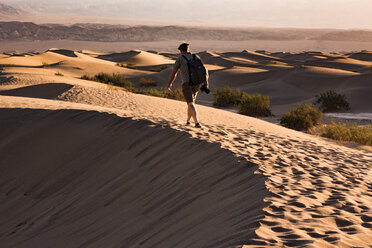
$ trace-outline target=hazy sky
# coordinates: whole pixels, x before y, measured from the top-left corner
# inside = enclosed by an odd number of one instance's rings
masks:
[[[89,16],[109,17],[146,20],[173,22],[188,22],[218,25],[272,27],[294,27],[321,28],[372,29],[372,0],[108,0],[104,1],[98,0],[0,0],[4,3],[46,13],[58,13]]]

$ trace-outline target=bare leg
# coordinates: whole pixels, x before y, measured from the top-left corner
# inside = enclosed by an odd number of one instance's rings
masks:
[[[189,105],[188,104],[187,111],[187,123],[191,123],[190,122],[192,116]]]
[[[199,123],[198,118],[197,112],[195,107],[194,103],[190,102],[189,104],[188,102],[188,122],[191,118],[189,117],[192,117],[196,125],[197,122],[198,123]]]

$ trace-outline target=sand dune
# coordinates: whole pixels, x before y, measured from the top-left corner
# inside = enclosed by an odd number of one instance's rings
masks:
[[[317,77],[323,77],[330,78],[337,77],[341,77],[356,76],[361,74],[359,73],[346,70],[337,69],[331,68],[327,68],[315,66],[306,66],[301,69],[295,72],[302,75],[300,76]]]
[[[42,64],[54,64],[64,60],[68,58],[67,57],[63,55],[54,52],[48,51],[47,52],[40,54],[36,55],[14,56],[9,56],[11,57],[1,59],[0,62],[2,64],[6,64],[22,66],[29,66],[40,67],[44,65]]]
[[[244,67],[236,67],[238,66],[228,69],[219,71],[212,74],[211,75],[210,81],[213,82],[214,87],[218,88],[222,87],[226,85],[236,88],[236,87],[240,88],[244,88],[247,84],[260,81],[270,77],[273,74],[267,70],[263,69],[252,68]]]
[[[59,54],[69,57],[78,57],[75,51],[64,49],[53,48],[49,49],[49,51]]]
[[[278,57],[286,61],[304,61],[302,62],[316,60],[322,59],[320,60],[327,59],[343,58],[347,57],[341,54],[334,54],[322,52],[303,52],[301,53],[274,53],[270,55],[277,57]]]
[[[323,60],[319,61],[310,61],[305,64],[308,65],[321,67],[332,68],[351,71],[356,71],[360,70],[367,69],[372,66],[372,62],[367,62],[353,59],[349,58],[340,58],[342,59],[337,58],[337,59],[326,61]]]
[[[295,131],[254,118],[200,105],[197,106],[203,130],[184,125],[186,106],[184,102],[130,93],[123,89],[77,78],[77,66],[87,73],[95,70],[119,68],[123,74],[133,72],[132,77],[150,76],[166,79],[171,69],[156,73],[117,67],[114,62],[102,60],[83,53],[58,50],[37,55],[9,56],[21,66],[26,62],[35,65],[45,57],[56,63],[48,68],[18,67],[5,67],[0,72],[0,187],[2,191],[0,205],[0,247],[6,247],[201,247],[225,248],[272,247],[370,247],[372,243],[371,153],[342,146],[328,140]],[[370,112],[372,72],[365,71],[361,73],[345,69],[314,66],[295,66],[269,65],[264,60],[255,66],[236,62],[227,68],[215,66],[210,78],[212,87],[222,87],[225,83],[252,93],[270,95],[274,113],[281,113],[300,101],[311,101],[317,92],[332,88],[347,95],[353,110]],[[304,62],[318,60],[367,66],[365,62],[347,58],[337,58],[312,51]],[[232,62],[238,59],[223,57],[220,53],[206,52],[201,57]],[[269,57],[279,56],[284,63],[289,62],[280,55],[266,53]],[[54,75],[57,70],[64,70],[65,76]],[[213,95],[200,94],[199,100]]]
[[[129,52],[120,53],[116,53],[104,55],[100,55],[96,57],[98,58],[111,61],[129,64],[134,64],[138,66],[148,66],[153,65],[168,64],[172,64],[175,62],[161,55],[155,54],[148,52],[137,50],[133,50]]]
[[[349,58],[355,59],[358,60],[367,61],[372,62],[372,52],[360,52],[358,53],[354,53],[350,54]]]
[[[92,57],[95,57],[100,55],[104,55],[104,53],[94,51],[85,49],[84,49],[80,51],[82,53],[88,55]]]
[[[0,58],[0,64],[16,65],[22,67],[43,67],[56,73],[59,72],[67,76],[74,77],[80,77],[83,75],[94,75],[101,72],[108,73],[118,73],[122,74],[126,77],[142,76],[152,74],[151,72],[130,69],[117,66],[116,63],[92,57],[88,55],[70,50],[60,49],[51,49],[41,54],[25,56],[12,56],[5,58]]]
[[[140,246],[145,247],[226,247],[244,243],[252,234],[262,207],[265,190],[263,177],[253,173],[256,167],[236,159],[230,151],[221,149],[218,145],[191,139],[189,135],[145,121],[137,121],[108,114],[75,110],[46,111],[40,110],[3,109],[0,114],[3,119],[1,133],[2,172],[0,178],[4,194],[1,215],[0,234],[2,247],[67,247],[113,247],[120,243],[126,247]],[[25,122],[39,121],[36,126],[28,126]],[[243,209],[238,206],[237,202],[248,202]],[[169,155],[169,146],[173,146],[174,151]],[[191,152],[187,154],[181,152],[186,149]],[[17,139],[13,140],[15,134]]]
[[[224,56],[229,57],[237,58],[241,58],[254,61],[256,62],[271,61],[281,61],[282,59],[272,56],[264,54],[245,50],[245,51],[239,53],[235,52],[227,52],[223,53]]]

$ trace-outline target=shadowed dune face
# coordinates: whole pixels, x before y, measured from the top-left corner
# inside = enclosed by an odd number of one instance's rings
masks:
[[[229,151],[217,145],[194,139],[188,134],[145,121],[120,118],[113,115],[94,112],[71,110],[54,111],[18,109],[0,109],[0,154],[1,158],[0,175],[1,198],[0,205],[0,247],[228,247],[243,244],[252,237],[264,206],[263,199],[266,194],[264,177],[254,173],[256,166],[246,161],[240,161]]]
[[[51,49],[48,51],[55,53],[69,57],[75,58],[78,57],[75,53],[74,51],[65,49]]]
[[[69,90],[73,87],[73,85],[61,83],[51,83],[47,84],[44,84],[28,86],[15,89],[9,90],[0,91],[0,95],[13,96],[29,97],[38,98],[49,99],[53,99],[57,97],[61,94]]]

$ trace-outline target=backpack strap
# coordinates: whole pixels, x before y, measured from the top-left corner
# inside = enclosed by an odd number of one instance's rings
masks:
[[[189,82],[188,82],[190,86],[191,82],[191,76],[190,63],[190,59],[189,61],[185,55],[182,55],[182,56],[187,62],[189,74]],[[193,59],[195,55],[193,53]]]
[[[183,59],[184,57],[185,59],[189,64],[190,60],[188,59],[187,58],[185,55],[182,55]]]

